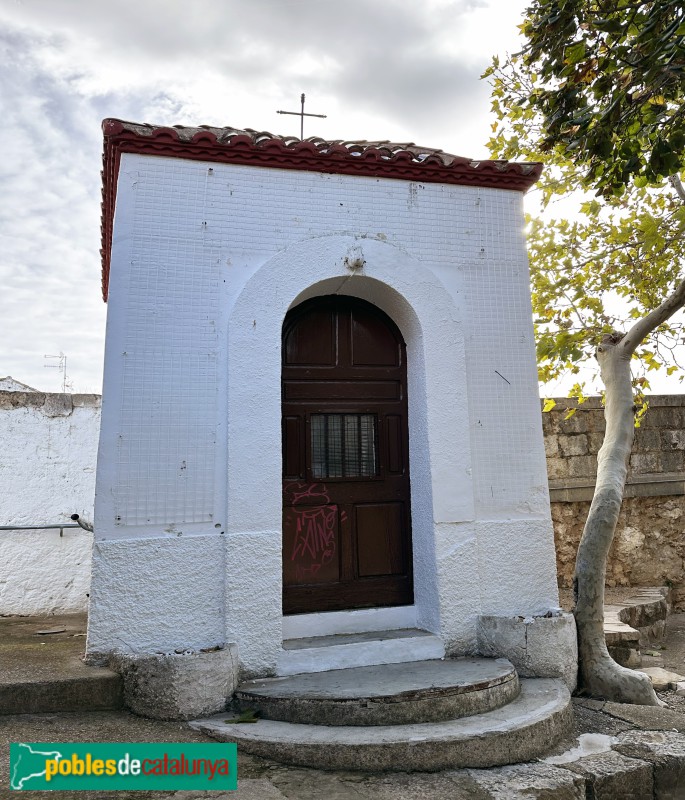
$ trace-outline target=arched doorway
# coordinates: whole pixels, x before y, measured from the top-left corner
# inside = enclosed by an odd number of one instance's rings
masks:
[[[406,346],[398,328],[387,315],[371,303],[355,298],[334,295],[312,299],[289,311],[283,326],[282,359],[283,509],[283,612],[287,614],[412,604],[413,599],[407,398]]]

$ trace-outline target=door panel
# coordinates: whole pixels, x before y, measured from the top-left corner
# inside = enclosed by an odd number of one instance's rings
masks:
[[[307,365],[334,366],[336,362],[336,342],[335,319],[325,311],[314,311],[305,318],[301,320],[300,324],[291,330],[285,338],[286,363],[293,365]]]
[[[318,400],[324,403],[329,404],[339,400],[360,400],[362,395],[365,400],[401,400],[402,388],[398,381],[347,381],[337,380],[323,381],[311,381],[293,380],[288,382],[284,388],[284,399],[292,401],[297,400]]]
[[[365,301],[333,295],[306,302],[287,315],[283,331],[282,411],[283,415],[283,613],[297,613],[413,603],[405,350],[400,331],[384,313]]]
[[[398,366],[400,357],[398,344],[393,334],[381,320],[362,313],[356,313],[352,311],[351,361],[354,366]]]
[[[400,475],[404,472],[403,453],[403,433],[402,418],[398,415],[386,415],[387,445],[387,469],[389,474]]]
[[[356,506],[356,536],[358,573],[360,577],[403,574],[405,570],[403,547],[403,504],[395,502]]]
[[[302,420],[300,416],[283,416],[283,458],[284,478],[291,479],[297,479],[304,476],[304,449],[300,446],[301,436],[301,426]]]

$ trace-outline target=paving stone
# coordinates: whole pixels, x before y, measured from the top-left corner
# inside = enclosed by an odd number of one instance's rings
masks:
[[[584,733],[597,733],[615,736],[619,733],[635,728],[633,724],[592,709],[574,705],[574,736],[576,738]],[[563,752],[567,747],[561,749],[558,745],[554,750],[555,754]]]
[[[634,668],[640,671],[645,671],[645,668],[664,667],[664,657],[660,654],[653,656],[649,654],[657,651],[650,651],[646,652],[642,651],[640,659],[640,663],[636,666],[634,665],[629,668]]]
[[[208,796],[207,792],[201,791],[180,791],[174,792],[159,797],[159,800],[199,800]],[[225,800],[225,798],[229,798],[229,792],[219,794],[214,792],[215,800]],[[230,792],[231,795],[235,793]]]
[[[594,732],[581,734],[575,742],[563,752],[552,754],[542,759],[543,763],[551,765],[559,765],[576,762],[588,756],[611,751],[612,745],[618,741],[615,736]]]
[[[651,800],[653,793],[652,767],[648,762],[624,756],[620,753],[612,751],[583,758],[576,762],[560,765],[559,769],[565,769],[584,777],[588,787],[587,797],[596,800]]]
[[[683,800],[685,796],[685,734],[671,731],[630,731],[620,735],[614,749],[626,756],[647,761],[653,765],[654,796],[655,800]]]
[[[264,779],[252,779],[238,780],[238,788],[236,792],[231,792],[226,800],[284,800],[285,796],[273,785]]]
[[[278,789],[284,797],[294,800],[352,800],[370,800],[372,795],[364,791],[363,784],[359,779],[350,779],[344,774],[318,772],[313,770],[292,768],[280,768],[272,771],[267,780]]]
[[[517,765],[495,768],[488,770],[468,770],[478,787],[487,791],[487,797],[493,800],[563,800],[586,800],[586,782],[584,776],[549,765],[537,763]]]
[[[375,800],[431,800],[491,800],[491,795],[480,788],[467,771],[451,771],[442,773],[423,774],[411,773],[398,773],[379,777],[373,776],[362,785],[369,797]]]
[[[158,800],[211,800],[247,800],[285,800],[285,796],[275,787],[267,781],[262,779],[252,780],[238,780],[238,787],[236,791],[223,792],[193,791],[180,791],[160,796]]]
[[[669,709],[655,706],[635,705],[610,702],[605,702],[601,711],[607,714],[630,722],[644,730],[668,730],[685,731],[685,715]]]

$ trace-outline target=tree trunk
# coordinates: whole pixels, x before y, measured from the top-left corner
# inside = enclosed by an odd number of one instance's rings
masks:
[[[606,390],[605,420],[606,430],[604,442],[598,455],[597,484],[577,555],[574,582],[575,606],[579,651],[580,685],[588,694],[619,702],[649,705],[660,705],[649,678],[644,674],[620,666],[608,654],[604,632],[604,594],[606,565],[621,506],[634,434],[634,414],[630,367],[632,348],[626,347],[621,334],[605,336],[597,352],[601,374]]]

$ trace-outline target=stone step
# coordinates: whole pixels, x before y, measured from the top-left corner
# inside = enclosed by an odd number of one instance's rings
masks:
[[[622,622],[615,607],[607,606],[604,612],[604,633],[608,650],[613,659],[622,666],[629,668],[639,667],[641,663],[640,645],[639,641],[640,637],[639,631]]]
[[[645,588],[636,590],[634,594],[620,603],[606,607],[617,611],[620,620],[640,632],[640,644],[645,645],[662,640],[670,607],[668,589],[661,588]]]
[[[239,712],[255,711],[264,719],[303,724],[328,725],[394,725],[441,721],[474,715],[493,710],[515,700],[520,690],[518,676],[512,664],[506,659],[461,658],[450,660],[435,660],[362,667],[249,681],[238,687],[235,697]]]
[[[321,672],[365,666],[439,659],[445,657],[444,644],[440,638],[424,630],[416,629],[391,630],[293,639],[284,639],[282,652],[277,665],[277,675],[286,676],[304,673]]]
[[[192,722],[190,726],[220,741],[237,742],[239,750],[285,763],[323,769],[427,771],[466,767],[482,768],[530,760],[547,751],[571,730],[573,719],[569,692],[562,681],[554,679],[522,679],[520,695],[508,705],[485,713],[449,721],[389,726],[329,726],[261,720],[254,724],[232,724],[226,722],[227,714]]]

